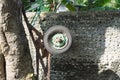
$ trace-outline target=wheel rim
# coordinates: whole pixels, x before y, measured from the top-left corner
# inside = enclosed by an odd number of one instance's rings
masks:
[[[65,48],[68,43],[68,38],[65,34],[61,33],[58,33],[54,34],[51,38],[50,42],[52,47],[56,49],[61,49]]]

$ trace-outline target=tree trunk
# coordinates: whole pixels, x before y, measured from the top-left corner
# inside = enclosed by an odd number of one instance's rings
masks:
[[[28,78],[30,74],[33,74],[33,71],[31,59],[29,50],[26,37],[24,30],[24,28],[22,24],[22,19],[21,14],[22,16],[22,5],[21,0],[0,0],[0,80],[30,80],[32,79]]]
[[[5,62],[4,57],[1,53],[0,56],[0,78],[1,80],[5,80]]]

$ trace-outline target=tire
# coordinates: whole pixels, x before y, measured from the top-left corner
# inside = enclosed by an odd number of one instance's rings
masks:
[[[48,52],[50,52],[52,54],[58,54],[66,52],[70,47],[72,43],[72,39],[69,29],[65,27],[60,25],[55,25],[57,26],[54,26],[48,29],[45,34],[43,39],[44,41],[44,45]],[[57,40],[58,38],[58,42]]]

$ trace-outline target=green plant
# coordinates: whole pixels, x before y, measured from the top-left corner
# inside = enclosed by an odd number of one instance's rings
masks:
[[[76,2],[72,2],[71,0],[38,0],[34,2],[29,2],[29,0],[22,0],[23,2],[24,8],[26,12],[36,12],[36,13],[33,19],[32,20],[31,24],[34,25],[36,20],[41,12],[57,12],[57,10],[60,6],[61,4],[65,5],[68,9],[70,11],[76,11],[76,4],[78,8],[79,6],[79,11],[90,11],[88,10],[93,11],[97,11],[112,10],[120,10],[120,0],[76,0]]]

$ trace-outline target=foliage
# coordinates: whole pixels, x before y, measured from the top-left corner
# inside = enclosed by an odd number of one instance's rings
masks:
[[[22,0],[23,2],[24,7],[26,11],[32,12],[36,12],[36,13],[31,22],[32,25],[34,25],[38,17],[41,12],[50,12],[54,11],[52,12],[57,12],[57,11],[60,6],[60,5],[64,5],[69,11],[94,11],[98,10],[96,11],[112,10],[120,10],[120,0],[38,0],[34,2],[30,2],[29,0]]]
[[[120,0],[76,0],[74,3],[73,0],[38,0],[34,2],[29,2],[29,0],[22,0],[25,8],[27,12],[28,11],[35,11],[39,10],[48,12],[51,11],[56,11],[61,4],[65,5],[69,10],[70,11],[76,11],[76,9],[75,5],[79,5],[77,6],[80,7],[80,11],[91,10],[119,10],[120,8]]]
[[[120,4],[120,2],[119,2],[120,0],[100,0],[96,0],[96,2],[92,4],[94,5],[92,9],[95,10],[99,9],[98,10],[100,9],[101,10],[119,10],[120,6],[119,4]]]
[[[26,11],[34,11],[38,10],[39,7],[41,10],[42,11],[48,11],[46,12],[52,11],[56,11],[57,8],[62,4],[63,4],[71,11],[75,11],[75,8],[70,1],[66,0],[38,0],[34,2],[30,2],[27,0],[22,0],[23,2],[24,7]]]

